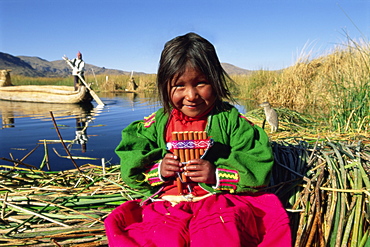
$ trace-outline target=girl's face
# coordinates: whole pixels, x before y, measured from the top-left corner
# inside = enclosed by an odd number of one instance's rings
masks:
[[[176,77],[171,81],[170,96],[171,102],[173,106],[179,110],[184,114],[190,117],[198,116],[209,110],[212,107],[216,100],[216,97],[213,91],[212,86],[207,80],[205,76],[200,72],[196,69],[192,68],[191,66],[187,66],[186,70],[180,77]]]

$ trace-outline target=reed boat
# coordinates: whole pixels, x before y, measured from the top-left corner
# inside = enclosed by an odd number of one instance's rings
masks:
[[[92,98],[91,95],[85,86],[80,86],[76,92],[73,86],[61,86],[39,85],[23,85],[21,86],[6,86],[0,87],[0,100],[15,101],[31,102],[54,103],[67,103],[67,104],[91,102]]]

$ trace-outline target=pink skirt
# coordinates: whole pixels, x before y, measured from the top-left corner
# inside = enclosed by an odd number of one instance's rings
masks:
[[[169,201],[159,201],[140,206],[140,200],[129,201],[116,208],[105,220],[106,232],[110,247],[124,246],[133,247],[142,246],[149,247],[160,246],[177,247],[188,246],[195,247],[216,246],[229,247],[252,246],[277,246],[287,247],[292,246],[291,233],[288,216],[280,201],[274,194],[264,193],[252,194],[254,195],[226,194],[218,194],[210,196],[197,202],[181,202],[173,207]]]

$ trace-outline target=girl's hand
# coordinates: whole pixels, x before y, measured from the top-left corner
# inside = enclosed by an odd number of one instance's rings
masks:
[[[177,172],[183,172],[182,165],[179,161],[179,158],[173,154],[171,153],[167,153],[164,157],[160,166],[160,174],[165,178],[174,177],[176,176],[177,178]]]
[[[216,180],[215,167],[213,164],[206,160],[200,159],[194,159],[187,162],[189,163],[183,168],[185,176],[186,176],[191,179],[190,180],[194,182],[212,184],[216,184]]]

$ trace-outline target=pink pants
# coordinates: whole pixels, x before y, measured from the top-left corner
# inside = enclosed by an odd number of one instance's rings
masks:
[[[140,200],[126,202],[112,211],[105,221],[106,234],[111,247],[124,246],[132,247],[143,246],[148,247],[161,246],[178,247],[182,246],[201,247],[211,246],[234,247],[247,246],[272,247],[287,247],[292,246],[291,234],[288,215],[277,197],[273,194],[260,193],[252,195],[216,194],[197,202],[182,202],[173,207],[168,201],[154,202],[143,206],[139,206]]]

